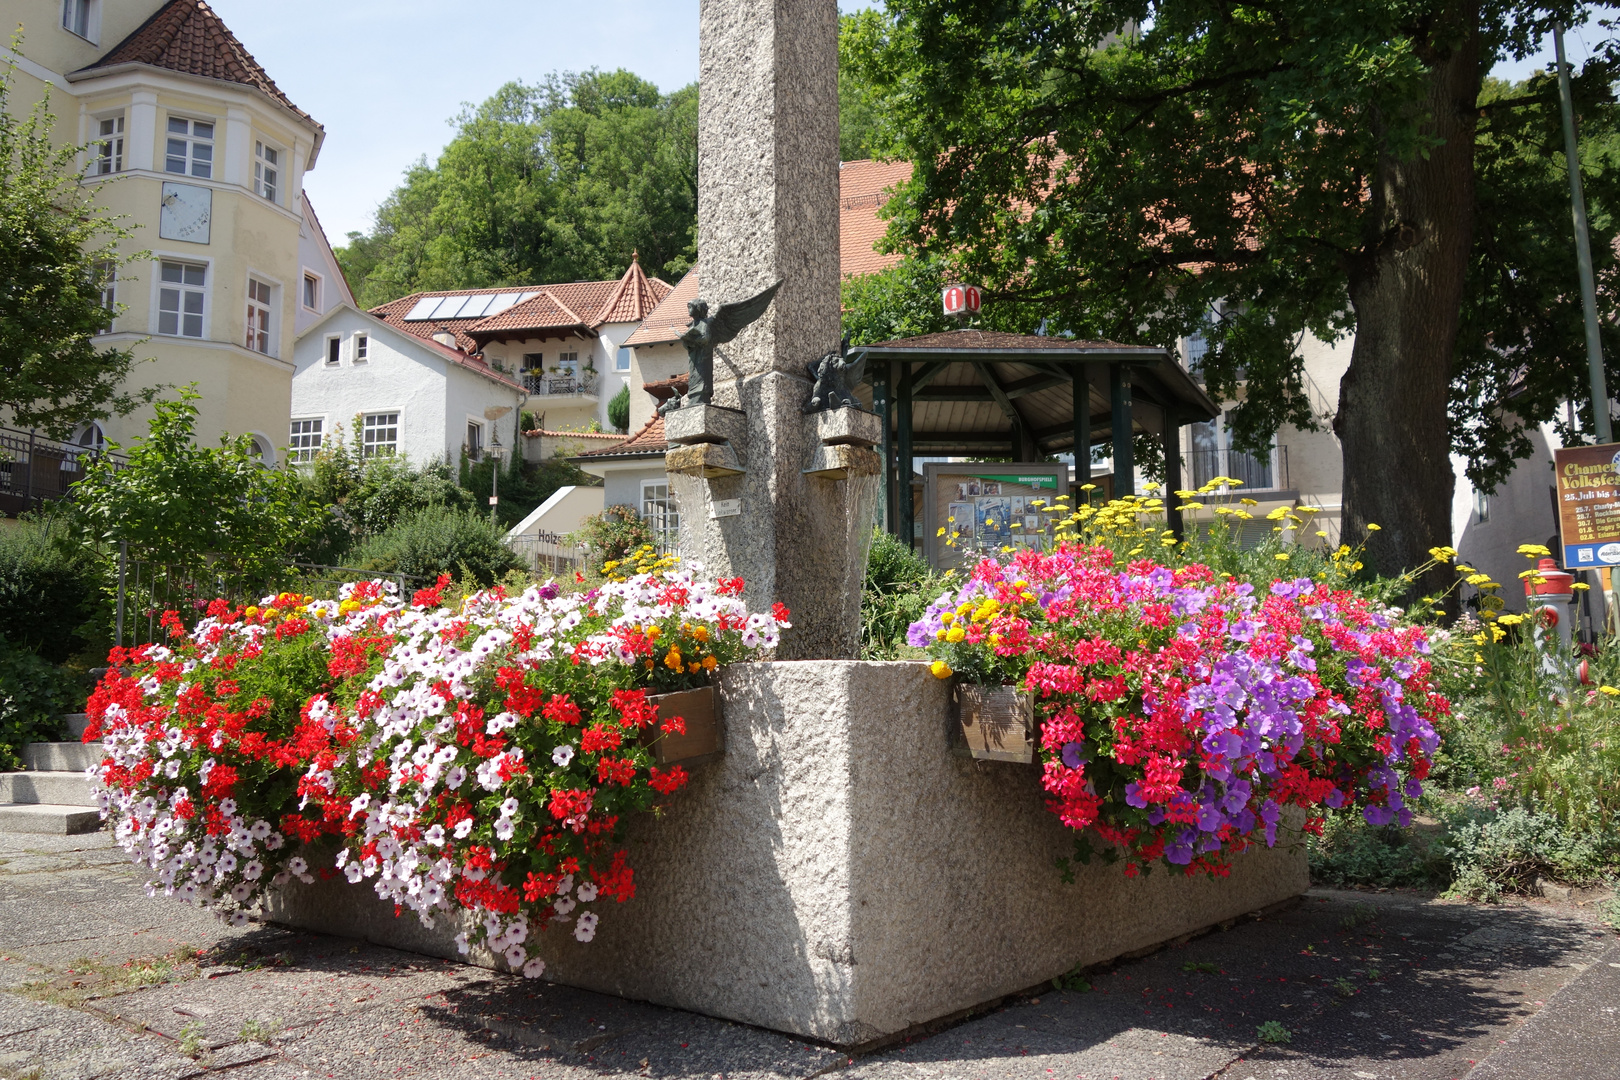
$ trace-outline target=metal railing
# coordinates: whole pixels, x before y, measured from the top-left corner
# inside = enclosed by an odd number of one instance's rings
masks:
[[[530,370],[522,373],[522,379],[525,390],[532,396],[596,395],[600,378],[596,372],[551,372]]]
[[[572,543],[566,536],[552,532],[541,531],[507,538],[507,545],[521,557],[533,572],[550,576],[561,576],[571,574],[585,565],[588,550],[585,545]]]
[[[1230,477],[1241,482],[1243,491],[1261,491],[1289,489],[1288,448],[1282,445],[1274,447],[1269,457],[1252,455],[1232,450],[1197,450],[1187,453],[1184,460],[1186,487],[1195,489],[1218,477]]]
[[[52,439],[36,432],[0,427],[0,514],[18,515],[43,502],[58,501],[68,496],[73,485],[83,478],[87,461],[104,457],[120,465],[124,460],[122,456],[73,443]]]

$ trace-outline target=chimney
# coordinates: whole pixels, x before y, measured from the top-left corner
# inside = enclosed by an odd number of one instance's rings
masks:
[[[432,340],[440,344],[453,349],[459,349],[455,334],[447,329],[441,327],[432,336]]]

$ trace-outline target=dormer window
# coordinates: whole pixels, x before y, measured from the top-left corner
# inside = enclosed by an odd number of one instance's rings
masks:
[[[122,171],[124,151],[124,115],[120,112],[117,116],[100,118],[97,122],[97,138],[91,147],[93,158],[90,171],[92,175],[104,175]]]
[[[254,192],[272,203],[278,202],[279,184],[279,150],[262,142],[256,142],[255,147],[254,182]]]
[[[165,170],[171,173],[211,179],[212,169],[214,126],[212,122],[171,116],[168,121],[165,161]]]

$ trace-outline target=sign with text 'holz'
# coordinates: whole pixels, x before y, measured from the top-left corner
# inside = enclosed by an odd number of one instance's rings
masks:
[[[1554,462],[1563,566],[1567,569],[1620,566],[1620,443],[1598,446],[1581,446],[1556,450]]]

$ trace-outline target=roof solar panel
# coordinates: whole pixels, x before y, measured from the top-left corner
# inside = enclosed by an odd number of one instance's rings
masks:
[[[434,309],[442,302],[443,298],[439,296],[430,296],[420,299],[404,317],[407,321],[428,319]]]
[[[432,317],[436,319],[456,318],[459,310],[465,303],[467,299],[466,295],[448,296],[435,310]]]
[[[481,294],[468,297],[466,303],[459,312],[458,317],[463,318],[483,316],[494,299],[494,294]]]
[[[490,316],[497,314],[516,304],[523,294],[517,292],[508,292],[496,295],[484,314]]]

